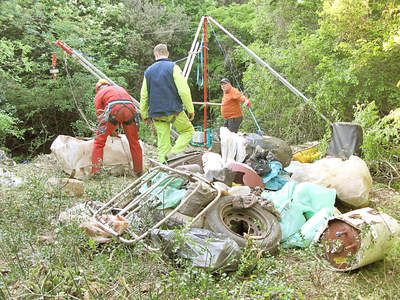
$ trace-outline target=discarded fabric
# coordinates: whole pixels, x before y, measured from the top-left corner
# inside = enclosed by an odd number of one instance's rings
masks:
[[[87,235],[88,235],[96,242],[101,243],[105,243],[111,241],[113,236],[110,232],[105,231],[99,223],[103,223],[107,225],[119,235],[126,231],[129,226],[129,222],[122,216],[118,215],[117,216],[111,215],[104,215],[99,218],[99,221],[92,218],[84,222],[80,226],[80,228],[84,229]]]

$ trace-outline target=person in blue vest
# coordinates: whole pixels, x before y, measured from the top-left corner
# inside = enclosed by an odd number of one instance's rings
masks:
[[[190,89],[178,65],[177,65],[169,59],[169,53],[166,44],[158,44],[154,49],[155,62],[145,70],[143,82],[140,97],[140,107],[141,115],[146,124],[154,123],[157,133],[157,142],[158,158],[161,163],[166,163],[167,157],[184,151],[191,140],[194,133],[194,129],[191,123],[194,117],[194,109],[192,101]],[[170,137],[171,125],[175,128],[179,135],[174,145],[172,146]],[[183,111],[187,110],[187,114]]]

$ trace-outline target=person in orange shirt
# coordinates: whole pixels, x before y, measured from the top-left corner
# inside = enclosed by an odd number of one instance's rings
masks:
[[[225,121],[223,126],[226,127],[232,132],[238,133],[237,132],[241,123],[243,119],[243,114],[240,105],[243,101],[247,107],[250,107],[251,103],[240,91],[232,86],[230,82],[227,78],[223,78],[220,82],[223,93],[221,110],[221,114]]]

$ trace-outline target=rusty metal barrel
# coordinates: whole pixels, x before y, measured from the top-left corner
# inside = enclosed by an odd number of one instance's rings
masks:
[[[326,229],[320,237],[320,241],[323,246],[324,256],[334,269],[338,271],[347,271],[356,269],[379,260],[383,259],[393,246],[395,241],[398,241],[400,236],[400,226],[399,222],[387,214],[379,212],[376,210],[368,207],[349,212],[335,217],[330,220]]]

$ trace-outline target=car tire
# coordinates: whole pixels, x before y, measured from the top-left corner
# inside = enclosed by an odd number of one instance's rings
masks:
[[[206,215],[206,221],[209,227],[215,232],[224,234],[237,242],[240,247],[244,247],[247,241],[244,236],[246,234],[262,249],[273,253],[277,248],[281,239],[281,229],[277,217],[257,203],[247,208],[238,208],[231,203],[235,196],[226,196],[219,199],[216,204],[212,207]]]

